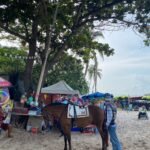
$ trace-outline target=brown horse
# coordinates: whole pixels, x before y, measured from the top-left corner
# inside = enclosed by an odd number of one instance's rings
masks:
[[[69,150],[72,150],[71,145],[71,132],[72,122],[70,118],[67,118],[67,106],[69,105],[65,105],[61,104],[62,105],[49,105],[45,106],[42,110],[42,112],[45,122],[49,121],[49,119],[53,116],[59,119],[60,124],[64,135],[64,141],[65,145],[64,146],[64,150],[67,150],[67,140],[69,145]],[[107,150],[107,136],[103,131],[104,115],[104,111],[99,108],[99,107],[91,105],[88,106],[89,110],[89,117],[81,118],[75,118],[75,122],[78,127],[85,127],[90,124],[96,125],[97,128],[101,136],[102,140],[102,150]]]

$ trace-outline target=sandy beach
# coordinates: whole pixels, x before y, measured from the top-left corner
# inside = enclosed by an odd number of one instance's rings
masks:
[[[137,118],[138,112],[134,111],[130,112],[124,111],[118,111],[117,120],[118,128],[117,132],[120,140],[123,146],[123,150],[149,150],[150,148],[150,141],[149,143],[150,137],[150,120],[138,120]],[[40,133],[36,134],[31,133],[27,132],[22,129],[15,129],[14,127],[13,134],[13,138],[6,138],[4,131],[0,136],[0,150],[63,150],[64,146],[64,141],[63,137],[59,137],[60,133],[55,131],[52,131],[45,134]],[[101,148],[101,139],[99,135],[97,134],[82,134],[78,132],[72,132],[72,144],[73,150],[100,150]],[[109,150],[113,149],[112,148],[110,143],[110,145],[108,149]],[[150,116],[150,112],[148,112],[149,118]]]

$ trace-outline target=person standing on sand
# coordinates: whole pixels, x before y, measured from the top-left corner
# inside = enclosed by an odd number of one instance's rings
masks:
[[[110,142],[111,140],[113,150],[122,150],[122,147],[117,135],[116,130],[117,124],[116,126],[115,118],[116,120],[117,109],[115,105],[114,104],[113,96],[109,94],[106,93],[105,96],[104,108],[105,114],[105,119],[106,127],[110,136]]]
[[[3,131],[7,131],[7,135],[8,137],[12,137],[11,133],[12,131],[12,126],[7,122],[5,122],[7,117],[6,115],[5,117],[5,113],[4,115],[1,105],[0,108],[0,129],[5,130]]]

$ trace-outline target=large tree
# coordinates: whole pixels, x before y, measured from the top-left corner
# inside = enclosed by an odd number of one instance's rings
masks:
[[[149,39],[149,32],[147,32],[147,25],[149,21],[149,12],[150,0],[59,0],[57,1],[51,0],[2,0],[0,2],[0,27],[1,31],[4,31],[19,38],[23,43],[28,45],[29,49],[28,56],[34,56],[39,53],[43,63],[46,57],[48,57],[49,62],[46,67],[46,70],[51,67],[58,61],[62,58],[64,53],[69,49],[78,53],[83,51],[87,47],[91,49],[90,45],[94,39],[87,38],[87,34],[92,30],[93,32],[96,27],[97,32],[102,30],[104,27],[116,24],[120,26],[123,25],[129,26],[133,26],[139,31],[147,34]],[[25,71],[26,87],[28,89],[31,79],[32,75],[32,71],[34,60],[30,59],[27,62]],[[108,53],[105,50],[104,53]],[[90,44],[87,46],[88,42]]]

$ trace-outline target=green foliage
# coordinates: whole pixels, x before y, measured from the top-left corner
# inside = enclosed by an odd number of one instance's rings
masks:
[[[84,75],[82,71],[83,69],[81,62],[81,61],[71,56],[65,55],[64,55],[62,59],[52,68],[54,69],[49,70],[46,79],[46,85],[51,85],[61,80],[63,80],[67,82],[73,89],[78,90],[83,94],[87,93],[88,91],[88,87],[84,77]],[[40,65],[36,65],[34,68],[33,75],[35,77],[33,77],[35,85],[36,85],[39,77],[41,67]]]
[[[128,26],[134,26],[139,31],[143,33],[148,34],[144,30],[143,26],[146,27],[149,25],[149,7],[150,3],[149,0],[103,0],[99,1],[95,0],[88,0],[85,2],[80,0],[76,2],[70,0],[66,1],[62,0],[64,1],[59,1],[58,13],[56,19],[55,28],[52,40],[55,45],[59,46],[70,34],[76,30],[76,35],[71,36],[68,40],[74,43],[72,37],[75,36],[78,38],[78,44],[72,44],[77,46],[84,45],[80,41],[80,39],[84,39],[86,43],[90,36],[89,37],[90,32],[82,34],[84,29],[94,29],[94,26],[100,25],[99,30],[96,32],[101,32],[101,27],[103,28],[107,24],[102,25],[103,22],[108,21],[110,25],[116,24],[120,25],[121,22]],[[38,26],[38,31],[37,38],[38,42],[44,42],[46,29],[47,25],[51,24],[52,26],[53,21],[53,17],[56,7],[57,3],[54,1],[45,1],[45,6],[42,1],[36,0],[20,0],[16,1],[8,0],[2,0],[0,4],[0,27],[5,31],[12,34],[18,36],[24,40],[28,41],[32,37],[34,20]],[[135,16],[133,19],[131,15]],[[94,21],[97,21],[96,25]],[[12,30],[14,32],[8,32]],[[68,45],[71,43],[69,41]]]
[[[150,95],[146,95],[148,96],[143,96],[142,98],[143,100],[147,100],[150,101]]]
[[[128,99],[128,96],[117,96],[119,97],[115,97],[114,100],[119,101]]]
[[[0,68],[0,74],[8,74],[18,72],[23,72],[25,68],[25,60],[24,60],[21,58],[17,58],[17,56],[27,56],[27,54],[24,50],[20,50],[16,48],[14,48],[0,47],[0,65],[1,63]]]
[[[144,40],[146,46],[150,46],[150,39],[146,39],[148,40]]]

